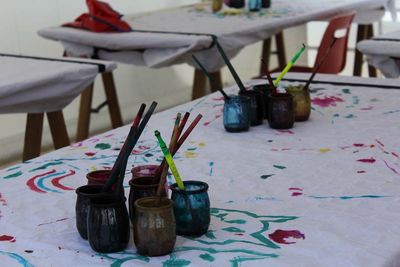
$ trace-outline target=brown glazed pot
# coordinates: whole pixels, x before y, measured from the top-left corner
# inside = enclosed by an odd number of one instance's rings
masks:
[[[137,251],[140,255],[153,256],[160,256],[168,254],[173,251],[176,239],[176,229],[175,218],[173,212],[173,202],[167,198],[161,198],[161,205],[158,207],[155,206],[158,201],[158,197],[148,197],[139,199],[135,203],[135,213],[133,225],[134,233],[134,241]]]
[[[285,93],[279,93],[274,95],[270,95],[269,100],[268,109],[269,107],[269,115],[268,122],[270,127],[274,129],[289,129],[293,127],[295,119],[294,107],[293,102],[293,98],[291,94]]]
[[[303,89],[303,86],[289,86],[286,90],[288,93],[292,95],[294,104],[295,117],[295,121],[299,122],[302,121],[306,121],[309,119],[311,111],[311,100],[309,90],[307,90]]]

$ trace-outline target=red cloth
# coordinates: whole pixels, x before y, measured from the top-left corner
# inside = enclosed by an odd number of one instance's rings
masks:
[[[72,22],[66,23],[61,26],[63,26],[84,29],[95,32],[127,32],[132,30],[128,23],[120,19],[123,16],[116,11],[112,9],[110,5],[107,3],[95,0],[86,0],[87,5],[90,12],[82,14]]]

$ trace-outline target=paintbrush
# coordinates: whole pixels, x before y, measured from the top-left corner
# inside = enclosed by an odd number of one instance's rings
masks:
[[[194,60],[199,67],[200,67],[203,72],[208,78],[215,88],[219,87],[215,81],[211,76],[207,70],[205,68],[199,61],[195,56],[196,55],[192,55],[193,60]],[[230,97],[224,92],[222,88],[217,89],[219,90],[224,97],[225,100],[229,99]]]
[[[235,81],[239,88],[240,92],[246,91],[246,90],[242,82],[239,77],[230,61],[226,55],[223,49],[219,43],[217,38],[218,37],[214,35],[213,34],[212,39],[216,46],[224,61],[231,73]]]
[[[279,83],[284,76],[291,68],[303,52],[305,50],[305,46],[306,45],[302,44],[302,47],[291,60],[286,66],[278,77],[275,79],[274,84],[277,87]]]
[[[263,58],[261,59],[263,66],[264,64],[265,73],[267,77],[268,81],[272,91],[272,94],[276,95],[277,93],[277,88],[275,86],[271,76],[268,70],[267,64],[266,63],[264,59]]]
[[[303,88],[304,90],[308,90],[308,88],[310,84],[314,78],[316,74],[325,61],[327,59],[330,52],[334,45],[338,39],[339,38],[334,37],[330,45],[327,50],[322,59],[314,69],[312,73],[312,74],[307,82]]]

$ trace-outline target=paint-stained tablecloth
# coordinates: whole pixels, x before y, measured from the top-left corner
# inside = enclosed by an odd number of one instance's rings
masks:
[[[357,49],[367,56],[368,63],[373,66],[380,70],[386,77],[392,78],[396,78],[400,76],[400,31],[394,31],[373,38],[369,40],[360,41],[357,45]]]
[[[112,254],[98,254],[91,249],[87,241],[81,239],[75,227],[75,194],[74,189],[86,183],[85,174],[92,170],[111,167],[128,132],[129,126],[116,129],[32,160],[0,171],[0,261],[3,266],[245,266],[398,266],[400,262],[399,224],[400,218],[400,130],[398,123],[400,116],[399,91],[392,80],[349,79],[341,81],[338,76],[316,76],[322,81],[312,84],[312,113],[309,121],[295,124],[291,130],[272,130],[265,123],[242,133],[226,133],[222,121],[223,98],[217,93],[154,115],[130,158],[124,186],[130,178],[130,166],[160,162],[162,155],[153,133],[156,128],[165,136],[170,135],[176,113],[190,111],[193,117],[200,112],[205,116],[174,158],[183,179],[201,180],[208,183],[211,202],[211,225],[207,234],[197,238],[178,237],[174,252],[167,256],[152,258],[137,255],[132,240],[125,251]],[[227,88],[228,93],[237,93],[237,87]],[[283,87],[296,82],[282,81]],[[251,84],[265,82],[260,80]]]
[[[102,61],[83,59],[71,59],[49,58],[36,57],[6,54],[0,54],[0,113],[41,113],[61,110],[70,103],[89,85],[93,82],[99,72],[106,71],[111,71],[116,68],[116,64],[109,61]]]
[[[227,15],[227,10],[214,14],[211,11],[210,3],[205,3],[169,9],[143,14],[129,15],[122,18],[129,22],[133,30],[174,32],[217,35],[220,42],[229,57],[233,57],[245,46],[265,39],[285,29],[296,26],[315,20],[328,19],[336,15],[356,11],[364,11],[374,10],[384,7],[395,15],[394,0],[306,0],[301,1],[285,0],[273,0],[270,8],[255,12],[244,11],[237,15]],[[209,71],[218,71],[224,64],[215,47],[211,47],[212,41],[209,36],[178,34],[167,34],[139,32],[119,33],[95,33],[77,29],[58,27],[52,27],[39,30],[39,35],[52,40],[61,41],[65,49],[72,54],[94,56],[103,59],[136,65],[152,67],[162,67],[185,62],[191,63],[190,54],[195,54]],[[366,21],[364,17],[361,21]]]

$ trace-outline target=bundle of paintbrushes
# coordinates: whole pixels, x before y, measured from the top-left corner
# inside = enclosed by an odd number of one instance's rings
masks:
[[[113,194],[118,195],[123,194],[123,182],[127,163],[130,155],[137,142],[155,109],[158,103],[153,102],[142,120],[141,119],[145,109],[146,104],[142,104],[130,129],[129,133],[119,154],[111,171],[111,173],[107,181],[103,187],[101,192],[110,192],[114,184],[116,184]]]

